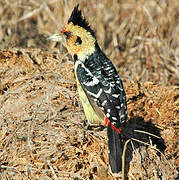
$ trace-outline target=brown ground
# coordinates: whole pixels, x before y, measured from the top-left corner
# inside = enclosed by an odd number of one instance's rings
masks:
[[[77,94],[73,71],[73,63],[60,44],[55,48],[44,39],[50,34],[56,32],[57,28],[62,27],[66,21],[75,3],[71,1],[25,1],[20,0],[14,1],[7,0],[0,2],[0,43],[1,47],[0,54],[0,159],[0,179],[56,179],[115,179],[108,169],[107,143],[106,130],[100,131],[86,131],[83,127],[84,114]],[[179,4],[177,0],[163,1],[156,2],[152,0],[148,2],[135,0],[120,1],[120,5],[115,1],[98,1],[94,4],[83,1],[80,6],[85,15],[96,30],[100,44],[108,56],[116,65],[123,79],[127,95],[129,120],[133,119],[143,124],[150,123],[150,130],[154,124],[160,130],[161,136],[164,140],[166,148],[162,155],[158,156],[155,146],[151,144],[149,148],[142,146],[134,151],[130,165],[126,164],[125,169],[129,179],[170,179],[177,178],[177,168],[179,168],[179,147],[178,143],[179,127],[179,102],[178,79],[179,75],[178,46],[177,26],[178,22],[178,10]]]

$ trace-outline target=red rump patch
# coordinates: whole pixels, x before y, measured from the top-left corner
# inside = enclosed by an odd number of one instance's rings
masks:
[[[105,122],[104,126],[106,127],[110,122],[108,118],[106,116],[105,118]]]
[[[118,129],[111,123],[110,122],[108,118],[106,116],[105,118],[105,122],[104,126],[107,127],[105,126],[110,125],[112,129],[115,129],[119,134],[121,132],[121,128],[118,128]]]

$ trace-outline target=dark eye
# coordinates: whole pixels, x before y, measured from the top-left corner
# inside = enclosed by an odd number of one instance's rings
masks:
[[[77,45],[83,44],[82,43],[82,41],[80,37],[78,36],[77,35],[76,44]]]
[[[66,39],[69,39],[71,35],[71,33],[67,31],[65,32],[64,33],[66,37]]]

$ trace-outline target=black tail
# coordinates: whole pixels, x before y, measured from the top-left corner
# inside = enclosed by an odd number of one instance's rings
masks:
[[[135,120],[131,119],[123,125],[121,126],[121,130],[120,134],[116,129],[112,129],[111,125],[109,124],[107,128],[108,143],[109,155],[109,162],[111,169],[112,173],[118,173],[123,170],[122,169],[122,157],[124,145],[127,140],[130,139],[132,140],[132,143],[128,143],[127,148],[125,154],[125,167],[129,167],[129,164],[132,159],[133,152],[134,148],[139,148],[142,146],[149,146],[142,143],[140,142],[148,143],[146,144],[151,144],[151,140],[152,140],[152,144],[156,144],[158,149],[162,152],[164,151],[166,147],[163,140],[160,135],[160,133],[159,129],[154,126],[151,122],[145,122],[143,123],[141,119],[140,122],[136,123]],[[147,134],[147,132],[155,135],[160,137],[160,138],[154,137],[153,135]],[[139,142],[135,141],[137,140],[141,141]]]
[[[121,134],[114,129],[113,130],[109,124],[107,128],[108,142],[109,158],[109,162],[111,169],[112,172],[115,173],[120,173],[118,172],[122,171],[122,161],[123,145],[124,145],[121,137]]]

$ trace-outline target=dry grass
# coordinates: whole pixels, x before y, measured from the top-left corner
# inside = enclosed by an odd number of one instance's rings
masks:
[[[3,80],[0,89],[1,96],[0,97],[0,116],[1,122],[0,127],[0,157],[1,163],[0,167],[1,173],[1,179],[77,179],[115,179],[108,169],[108,153],[107,146],[106,131],[92,131],[92,132],[84,130],[82,121],[85,119],[76,90],[73,72],[73,64],[69,61],[67,56],[62,57],[61,55],[56,53],[56,49],[50,53],[48,51],[36,49],[14,49],[8,50],[0,51],[0,74]],[[154,178],[156,175],[165,179],[169,174],[172,180],[176,175],[176,168],[178,165],[178,151],[177,147],[178,129],[178,109],[177,111],[178,97],[176,87],[161,88],[160,86],[149,83],[143,83],[140,86],[127,81],[124,83],[127,94],[129,119],[139,119],[142,123],[142,118],[147,122],[151,122],[157,126],[162,130],[161,134],[167,146],[164,156],[158,157],[155,150],[145,147],[138,149],[134,148],[133,157],[129,167],[125,164],[125,171],[130,179],[142,177],[147,177]],[[150,169],[144,169],[150,165]],[[132,142],[136,141],[133,138]]]
[[[49,42],[45,40],[47,36],[58,31],[64,25],[77,1],[39,0],[5,0],[0,2],[0,43],[1,47],[0,56],[0,162],[0,179],[39,179],[43,180],[56,179],[117,179],[109,172],[108,165],[106,131],[101,132],[85,131],[82,123],[85,118],[76,90],[73,72],[73,63],[61,45],[57,44],[55,48],[49,46]],[[87,2],[80,0],[80,7],[92,26],[96,31],[98,41],[108,56],[116,65],[121,75],[125,80],[124,84],[127,94],[129,119],[142,119],[147,122],[151,122],[161,129],[161,135],[167,147],[162,157],[157,156],[153,143],[149,148],[144,146],[134,150],[132,159],[127,169],[129,179],[157,179],[161,177],[165,179],[174,179],[177,175],[176,169],[179,165],[178,138],[179,133],[178,114],[179,95],[177,87],[169,85],[178,85],[179,79],[179,63],[178,10],[179,4],[178,0],[148,1],[138,1],[130,0],[117,2],[119,1],[100,0]]]
[[[95,1],[78,1],[83,12],[83,13],[89,21],[91,25],[96,31],[97,37],[102,47],[106,53],[120,69],[120,74],[121,74],[131,80],[135,79],[143,82],[147,81],[151,81],[166,85],[176,85],[179,81],[179,47],[179,28],[178,24],[179,4],[178,0],[148,1],[127,0],[118,2],[117,0],[110,1],[106,0],[97,0]],[[72,10],[77,1],[48,0],[46,1],[41,0],[37,1],[30,0],[22,0],[14,1],[6,0],[5,2],[1,1],[0,6],[1,9],[0,14],[1,18],[0,29],[0,35],[1,47],[19,46],[22,47],[35,47],[48,48],[48,43],[44,40],[48,35],[58,31],[67,21]]]

